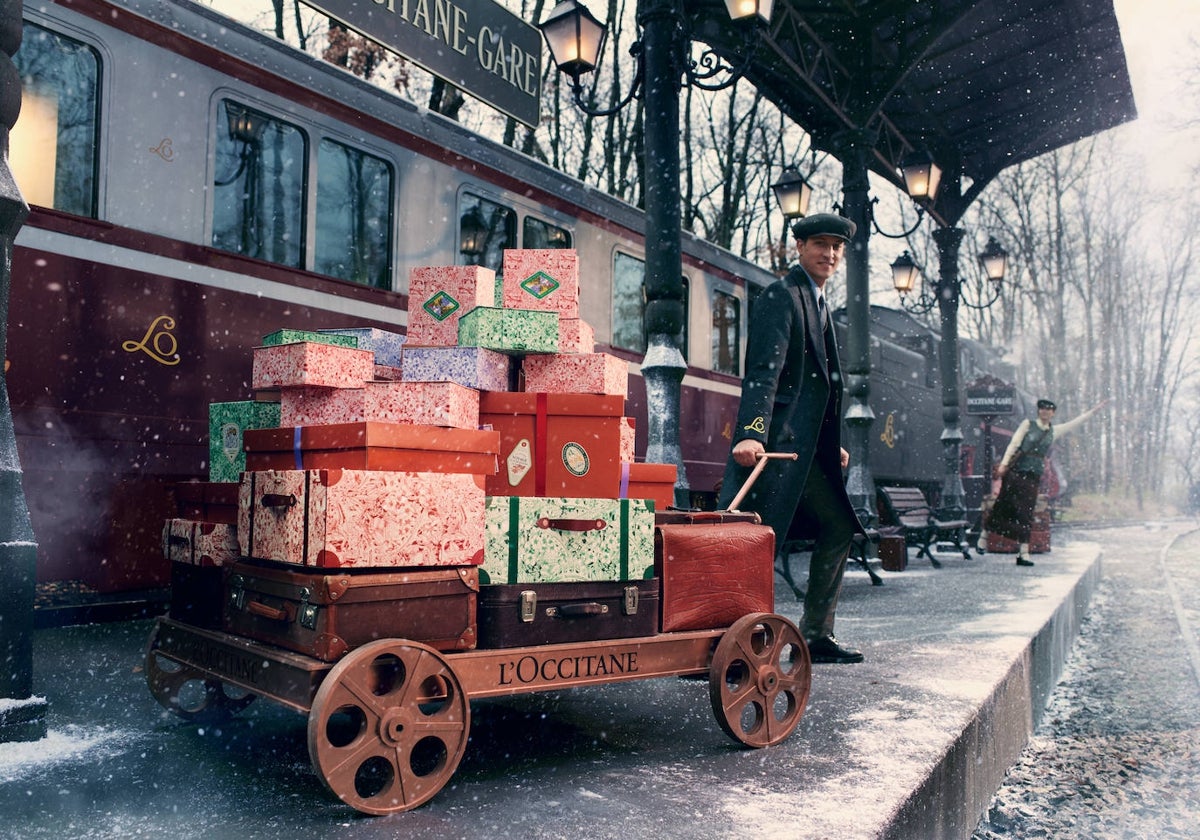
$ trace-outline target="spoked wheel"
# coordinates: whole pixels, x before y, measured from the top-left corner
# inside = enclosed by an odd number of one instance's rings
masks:
[[[314,698],[308,721],[309,757],[326,786],[342,800],[364,814],[383,815],[415,808],[434,796],[452,776],[466,748],[470,721],[470,703],[448,662],[436,650],[414,642],[384,639],[351,651],[327,674]]]
[[[743,616],[723,634],[715,649],[709,673],[710,698],[714,713],[722,729],[733,738],[748,746],[763,747],[776,744],[787,738],[798,724],[806,706],[811,684],[811,664],[807,648],[796,626],[782,616],[762,613]]]
[[[235,690],[219,680],[214,679],[197,670],[163,656],[155,648],[155,635],[152,635],[145,655],[145,673],[150,693],[163,707],[192,723],[213,724],[227,720],[250,704],[256,695]]]

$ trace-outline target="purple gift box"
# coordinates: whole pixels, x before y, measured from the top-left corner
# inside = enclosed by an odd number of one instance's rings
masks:
[[[493,391],[508,391],[512,361],[508,355],[484,348],[474,347],[410,347],[405,350],[402,371],[402,381],[419,382],[453,382],[469,388]]]

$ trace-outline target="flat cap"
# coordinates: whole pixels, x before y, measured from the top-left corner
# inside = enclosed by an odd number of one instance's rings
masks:
[[[827,213],[821,213],[805,217],[798,220],[792,225],[792,232],[797,240],[803,240],[813,236],[822,235],[832,235],[850,242],[856,231],[856,226],[854,222],[837,214]]]
[[[1037,400],[1037,409],[1047,409],[1056,410],[1056,406],[1054,402],[1048,399],[1042,399]]]

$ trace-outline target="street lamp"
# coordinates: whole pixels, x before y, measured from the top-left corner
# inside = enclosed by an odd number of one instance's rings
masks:
[[[778,204],[785,218],[789,220],[807,215],[812,190],[808,183],[794,166],[788,166],[781,175],[780,180],[771,185]]]
[[[926,314],[938,305],[938,296],[946,298],[951,290],[956,302],[976,310],[988,309],[999,297],[1007,267],[1008,253],[994,237],[989,237],[988,245],[977,257],[985,275],[988,289],[984,289],[982,279],[969,282],[955,274],[953,281],[948,281],[944,278],[935,284],[937,295],[931,293],[924,282],[918,295],[914,299],[907,296],[914,290],[918,277],[924,278],[921,270],[912,259],[908,251],[903,252],[891,265],[894,288],[900,294],[902,307],[913,314]],[[947,282],[954,282],[954,290],[946,289]]]
[[[486,250],[486,242],[489,232],[489,227],[478,207],[472,207],[460,220],[460,251],[468,260],[472,264],[478,264],[479,259]]]
[[[629,50],[636,63],[634,80],[625,98],[608,109],[594,108],[592,95],[586,96],[579,77],[595,68],[604,40],[604,27],[576,0],[561,0],[540,26],[558,70],[571,77],[571,97],[582,112],[595,116],[613,115],[637,97],[643,101],[643,187],[646,249],[644,278],[646,351],[642,364],[648,410],[646,461],[677,465],[676,504],[692,505],[679,442],[681,384],[687,365],[674,339],[684,328],[680,167],[680,94],[684,84],[714,91],[734,85],[750,67],[760,42],[759,29],[770,16],[771,0],[728,0],[727,11],[742,35],[742,45],[729,47],[728,54],[742,56],[739,66],[728,65],[716,52],[708,48],[695,60],[691,54],[692,30],[683,0],[638,0],[637,19],[639,37]]]
[[[977,255],[988,279],[998,285],[1003,281],[1007,267],[1008,253],[994,237],[990,237],[983,252]]]
[[[905,251],[892,262],[890,267],[892,272],[894,287],[902,296],[912,291],[919,271],[918,267],[906,249]]]
[[[867,207],[867,214],[872,226],[876,232],[885,237],[895,239],[906,238],[916,231],[925,216],[925,205],[932,203],[936,197],[941,178],[941,169],[935,162],[931,153],[924,149],[914,151],[905,157],[898,167],[907,193],[916,207],[917,217],[912,226],[908,229],[899,233],[890,233],[882,229],[875,218],[874,207],[878,202],[878,198],[871,197]]]

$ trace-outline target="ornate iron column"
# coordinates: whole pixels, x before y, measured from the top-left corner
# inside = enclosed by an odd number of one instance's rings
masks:
[[[965,514],[965,495],[961,477],[960,457],[963,435],[960,427],[958,325],[960,290],[958,267],[959,250],[965,232],[959,227],[938,227],[932,234],[938,246],[939,258],[939,278],[936,291],[941,320],[941,339],[939,355],[944,427],[941,436],[945,468],[940,507],[956,520]]]
[[[0,377],[0,580],[4,581],[0,588],[0,698],[14,702],[0,705],[0,741],[35,741],[46,735],[46,701],[32,697],[32,639],[37,549],[21,482],[21,473],[7,388],[7,362],[6,349],[12,250],[15,236],[29,213],[8,165],[9,133],[16,121],[21,104],[21,80],[11,59],[20,46],[22,31],[22,0],[0,0],[0,326],[0,347],[5,359],[5,372]]]
[[[869,437],[875,417],[869,403],[870,385],[870,325],[869,272],[870,204],[867,159],[872,150],[872,136],[866,131],[848,131],[834,139],[843,167],[843,214],[857,225],[857,231],[847,250],[845,276],[848,325],[845,356],[841,361],[846,380],[844,418],[848,432],[845,449],[851,454],[846,487],[851,502],[860,513],[864,525],[869,527],[876,517],[876,490],[869,462]]]
[[[681,29],[682,11],[673,0],[639,0],[638,21],[643,30],[644,90],[644,179],[646,225],[645,324],[647,347],[642,369],[646,390],[648,426],[647,461],[677,465],[678,472],[675,494],[676,505],[688,507],[690,494],[680,444],[680,415],[681,383],[687,365],[675,341],[683,327],[679,136],[680,96],[683,69],[680,60],[687,46]]]

